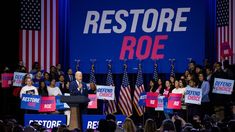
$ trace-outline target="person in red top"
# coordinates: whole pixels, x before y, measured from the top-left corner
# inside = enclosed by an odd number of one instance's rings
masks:
[[[163,93],[163,97],[164,95],[167,99],[169,95],[169,92],[170,94],[172,90],[170,86],[170,82],[171,81],[167,80],[165,82],[165,88]]]

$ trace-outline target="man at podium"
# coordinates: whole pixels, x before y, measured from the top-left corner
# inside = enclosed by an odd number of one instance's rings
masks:
[[[82,114],[86,114],[87,112],[87,108],[88,102],[84,103],[80,103],[74,106],[71,106],[71,111],[70,126],[69,124],[70,129],[79,128],[81,129],[82,123],[81,119]],[[87,98],[88,96],[88,88],[86,84],[87,83],[82,82],[82,72],[78,71],[75,74],[75,78],[76,80],[71,82],[69,86],[70,95],[73,96],[83,96]],[[78,102],[80,101],[78,100],[77,100]]]
[[[88,97],[88,88],[86,84],[87,83],[82,82],[82,72],[78,71],[75,74],[75,76],[76,80],[71,82],[69,87],[70,95],[73,96],[78,96],[76,95],[84,96]],[[80,106],[79,106],[81,114],[86,114],[87,112],[87,105],[89,104],[80,104]]]
[[[70,93],[72,96],[80,95],[85,96],[87,97],[88,95],[88,88],[86,84],[87,83],[82,82],[82,72],[78,71],[75,73],[75,76],[76,80],[71,82],[69,87]]]

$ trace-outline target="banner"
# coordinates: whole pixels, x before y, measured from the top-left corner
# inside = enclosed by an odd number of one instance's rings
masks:
[[[115,87],[111,86],[97,85],[96,96],[97,94],[97,99],[106,100],[114,100],[115,94]]]
[[[38,122],[38,124],[43,126],[44,127],[48,129],[51,129],[55,127],[60,127],[58,126],[65,124],[66,126],[66,116],[62,114],[61,115],[57,114],[25,114],[24,117],[24,126],[26,126],[30,125],[31,122]]]
[[[21,109],[37,110],[41,109],[40,108],[41,96],[37,95],[22,94],[24,95],[22,95],[21,104]]]
[[[97,109],[97,98],[96,94],[88,94],[88,98],[90,99],[90,103],[89,101],[87,108],[88,106],[88,109]]]
[[[59,96],[55,96],[56,102],[56,110],[61,110],[65,109],[64,105],[65,104],[60,101],[60,99],[62,97]]]
[[[16,86],[21,87],[22,86],[22,82],[24,78],[24,77],[26,74],[27,73],[15,72],[14,73],[13,82],[13,86]]]
[[[52,112],[56,110],[56,106],[55,97],[53,96],[49,96],[51,97],[41,97],[41,101],[40,108],[39,112]]]
[[[202,89],[196,88],[186,87],[185,98],[185,103],[193,104],[197,104],[200,105],[201,104],[202,94]]]
[[[147,96],[146,92],[144,92],[140,94],[140,97],[138,102],[139,106],[146,106],[146,100]]]
[[[9,88],[12,82],[13,78],[13,73],[5,73],[1,74],[1,76],[2,88]]]
[[[163,111],[164,109],[164,100],[165,96],[159,96],[158,99],[157,108],[156,106],[155,111]]]
[[[164,105],[164,113],[171,114],[173,114],[173,109],[168,109],[167,105],[168,107],[168,98],[163,98],[164,103],[163,101]]]
[[[214,84],[213,91],[211,92],[219,94],[224,94],[231,95],[233,90],[234,82],[234,80],[223,79],[219,78],[215,78],[214,80]]]
[[[204,48],[205,50],[205,32],[207,1],[203,0],[133,0],[128,1],[124,0],[119,0],[116,2],[110,2],[106,0],[101,0],[97,1],[91,0],[71,0],[70,12],[70,24],[68,30],[68,32],[72,34],[69,38],[69,47],[70,67],[74,67],[76,64],[75,59],[79,59],[81,61],[80,70],[86,73],[90,73],[90,59],[96,59],[98,63],[96,63],[96,73],[107,73],[107,59],[112,59],[113,73],[122,73],[123,69],[122,68],[123,60],[127,59],[129,69],[128,73],[136,73],[135,67],[138,63],[137,59],[142,60],[143,70],[144,73],[152,73],[153,65],[153,60],[159,60],[158,63],[162,73],[166,73],[170,70],[168,67],[169,63],[168,59],[174,57],[177,61],[174,69],[180,73],[183,73],[188,62],[186,60],[189,56],[197,62],[201,62],[205,57]],[[88,54],[86,49],[90,49]]]
[[[85,129],[97,129],[98,127],[99,121],[100,119],[104,119],[107,117],[104,115],[82,115],[82,128],[84,132],[87,130]],[[122,115],[115,115],[116,117],[116,122],[118,126],[122,127],[122,125],[124,122],[126,118],[126,116]]]
[[[146,105],[146,107],[156,108],[158,103],[158,93],[154,92],[147,92]]]
[[[178,94],[170,93],[168,99],[168,103],[167,107],[170,109],[181,109],[181,102],[182,94]]]

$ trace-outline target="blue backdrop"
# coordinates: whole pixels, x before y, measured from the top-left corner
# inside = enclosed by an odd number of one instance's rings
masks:
[[[169,58],[176,58],[175,69],[176,72],[183,72],[187,66],[188,61],[187,58],[193,58],[196,62],[201,63],[205,56],[206,16],[206,4],[205,0],[173,0],[175,1],[167,0],[158,0],[154,1],[148,0],[142,0],[128,1],[120,0],[115,2],[111,2],[107,0],[98,0],[100,1],[92,0],[71,0],[69,4],[70,7],[68,12],[69,16],[68,20],[69,24],[66,28],[68,37],[67,41],[69,45],[68,53],[70,67],[74,67],[75,64],[74,59],[80,59],[80,70],[86,73],[90,73],[90,59],[96,59],[95,68],[96,66],[96,73],[107,73],[107,64],[106,59],[111,59],[113,64],[113,73],[122,73],[123,69],[122,65],[123,63],[122,59],[120,59],[123,43],[125,36],[131,36],[138,41],[134,43],[133,52],[133,58],[129,56],[130,52],[125,52],[125,56],[121,58],[127,58],[128,72],[135,73],[138,61],[137,51],[139,46],[141,51],[139,54],[143,55],[146,53],[147,57],[142,57],[143,71],[145,73],[153,73],[153,61],[151,58],[155,37],[161,35],[166,35],[169,37],[164,40],[160,40],[159,44],[164,45],[164,49],[160,49],[156,52],[165,56],[158,61],[159,67],[159,72],[166,73],[170,72]],[[157,25],[155,30],[151,32],[147,32],[142,29],[144,14],[149,9],[156,9],[158,13]],[[159,20],[162,13],[167,8],[173,11],[172,27],[170,31],[166,31],[167,24],[163,24],[163,31],[157,32],[159,26]],[[181,21],[180,27],[187,27],[186,31],[174,31],[174,27],[175,21],[179,21],[176,17],[177,11],[180,8],[190,8],[190,11],[181,13],[183,18],[187,17],[187,21]],[[118,23],[115,18],[115,14],[121,10],[125,10],[128,14],[128,16],[120,15],[121,19],[126,22],[126,30],[120,33],[116,33],[112,30],[113,26],[117,26],[118,29],[122,28],[120,21]],[[98,33],[102,31],[101,23],[105,20],[101,20],[106,10],[114,10],[114,15],[107,15],[106,19],[113,20],[110,24],[106,21],[105,29],[111,29],[111,33]],[[139,15],[136,28],[136,32],[131,32],[131,28],[133,24],[133,15],[129,11],[135,9],[144,9],[144,13]],[[89,18],[88,11],[94,11],[99,17],[93,15],[90,17],[90,21],[94,21],[94,19],[98,19],[96,23],[98,27],[97,30],[92,31],[93,26],[90,23],[89,30],[85,30],[85,26]],[[137,43],[142,36],[146,36],[151,39],[149,51],[145,52],[147,41],[143,41],[143,43]],[[149,28],[153,19],[153,14],[151,14],[147,23]],[[125,45],[130,45],[131,41],[130,41]],[[165,17],[169,17],[168,12]],[[161,19],[160,21],[163,21],[167,19]]]

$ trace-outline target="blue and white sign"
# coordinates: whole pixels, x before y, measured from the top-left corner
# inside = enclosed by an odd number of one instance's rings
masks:
[[[201,62],[205,57],[205,33],[207,0],[121,0],[111,2],[108,0],[71,0],[70,3],[71,4],[69,12],[70,23],[68,31],[70,33],[69,40],[70,50],[69,54],[70,58],[70,67],[74,67],[75,64],[74,59],[80,59],[80,70],[86,73],[90,73],[90,59],[96,59],[96,73],[107,73],[107,64],[106,59],[111,59],[114,67],[112,69],[114,73],[122,73],[123,71],[122,65],[124,58],[128,60],[129,73],[136,73],[136,69],[138,63],[138,59],[143,60],[143,73],[151,73],[153,70],[153,60],[158,60],[159,72],[168,73],[170,68],[169,58],[175,58],[177,63],[175,63],[175,70],[178,72],[184,72],[184,69],[188,62],[187,59],[189,57],[193,58],[196,62]]]
[[[185,98],[185,103],[193,104],[197,104],[200,105],[201,104],[202,96],[202,89],[196,88],[186,87]]]
[[[52,129],[54,127],[59,127],[57,126],[65,124],[66,126],[66,117],[65,115],[51,114],[25,114],[24,117],[24,126],[28,126],[31,122],[38,122],[38,124],[43,126],[49,129]]]
[[[215,78],[214,80],[214,84],[213,91],[211,92],[219,94],[224,94],[231,95],[233,90],[234,82],[234,80],[223,79],[219,78]]]
[[[114,100],[115,94],[115,87],[113,86],[107,86],[101,85],[97,85],[96,96],[97,94],[97,99],[106,100]]]
[[[82,122],[83,126],[82,127],[84,132],[86,129],[97,129],[98,127],[99,121],[100,119],[104,119],[107,117],[104,115],[82,115]],[[127,118],[123,115],[115,115],[116,117],[116,122],[118,126],[121,126],[125,120]]]
[[[164,103],[163,101],[164,105],[164,113],[173,114],[173,109],[170,109],[166,106],[168,106],[168,98],[163,98]]]
[[[146,106],[146,99],[147,97],[146,92],[142,92],[140,95],[140,97],[138,102],[139,106]]]
[[[22,94],[24,95],[22,95],[21,104],[21,109],[37,110],[41,109],[40,108],[41,96],[37,95]]]

